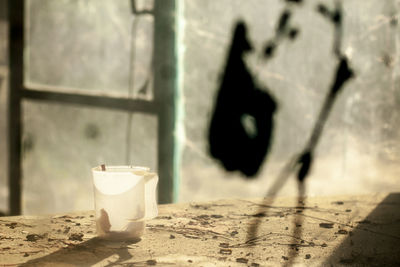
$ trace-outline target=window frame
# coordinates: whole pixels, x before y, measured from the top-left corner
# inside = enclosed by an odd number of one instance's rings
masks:
[[[57,91],[51,91],[47,86],[35,85],[24,83],[24,50],[25,0],[8,0],[9,42],[9,83],[8,106],[8,163],[9,215],[19,215],[22,211],[22,160],[21,156],[23,123],[22,118],[23,112],[21,102],[26,99],[53,102],[60,104],[71,104],[131,112],[137,112],[155,115],[158,121],[157,140],[158,138],[157,157],[159,178],[158,203],[174,203],[177,199],[178,168],[177,161],[178,154],[176,132],[176,111],[177,73],[177,43],[176,18],[175,14],[177,4],[175,0],[154,1],[154,42],[153,55],[154,95],[151,101],[130,98],[78,93],[69,89]],[[143,12],[149,15],[149,10]]]

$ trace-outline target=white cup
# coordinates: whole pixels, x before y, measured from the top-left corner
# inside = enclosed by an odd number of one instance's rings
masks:
[[[126,166],[107,166],[105,171],[102,170],[101,165],[92,169],[94,187],[95,205],[97,236],[108,239],[136,239],[143,235],[145,227],[145,220],[156,217],[158,213],[156,197],[156,191],[158,180],[158,174],[149,172],[149,168],[144,167]]]

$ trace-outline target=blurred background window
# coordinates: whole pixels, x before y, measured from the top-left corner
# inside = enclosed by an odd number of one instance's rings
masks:
[[[158,170],[157,157],[158,105],[154,103],[153,82],[153,36],[154,32],[153,1],[57,1],[27,0],[23,2],[24,38],[23,60],[24,88],[20,94],[21,110],[21,147],[22,213],[29,214],[52,213],[93,208],[91,174],[90,169],[102,163],[109,165],[122,165],[131,164],[149,167],[154,170]],[[13,2],[9,8],[15,9],[22,8]],[[6,180],[2,175],[2,183]],[[10,114],[13,109],[10,104]]]
[[[151,100],[153,98],[152,85],[153,16],[149,14],[143,15],[133,15],[130,1],[75,1],[27,0],[25,4],[25,42],[24,59],[25,85],[32,90],[38,89],[53,92],[73,93],[77,96],[90,95]],[[23,213],[59,212],[63,210],[92,209],[90,169],[103,162],[109,165],[120,165],[131,164],[148,166],[157,170],[157,115],[149,109],[148,114],[112,110],[105,108],[65,105],[43,101],[33,101],[28,99],[23,102],[22,162],[23,170]]]

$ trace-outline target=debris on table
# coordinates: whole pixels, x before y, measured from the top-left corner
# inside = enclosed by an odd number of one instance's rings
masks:
[[[97,238],[93,212],[82,212],[50,216],[21,216],[0,218],[0,263],[12,265],[26,263],[30,266],[56,266],[60,264],[76,266],[86,265],[141,266],[169,266],[200,266],[204,265],[221,266],[278,266],[283,264],[312,266],[353,264],[358,265],[395,265],[400,262],[400,249],[398,245],[400,241],[400,194],[379,194],[370,196],[326,197],[306,199],[300,213],[296,198],[278,198],[266,205],[262,199],[248,200],[223,200],[205,203],[160,205],[158,217],[146,223],[146,232],[140,240],[110,241]],[[255,236],[249,240],[248,231],[255,225],[259,226]]]

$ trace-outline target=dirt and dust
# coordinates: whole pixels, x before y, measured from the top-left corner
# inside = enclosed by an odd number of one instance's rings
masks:
[[[27,266],[64,265],[81,266],[94,265],[133,266],[166,265],[189,266],[246,266],[284,265],[290,263],[304,265],[327,265],[360,264],[367,263],[371,265],[383,263],[387,264],[400,263],[400,249],[396,245],[400,241],[399,222],[400,194],[383,194],[361,197],[343,197],[307,198],[301,210],[297,207],[295,199],[283,198],[276,199],[261,216],[254,216],[259,210],[260,200],[222,200],[213,202],[190,204],[160,205],[160,216],[147,222],[146,231],[141,240],[131,241],[108,241],[97,238],[94,233],[96,228],[92,211],[65,215],[41,217],[30,216],[12,217],[4,217],[0,219],[0,263]],[[248,239],[248,230],[255,220],[262,220],[256,238]],[[298,226],[293,223],[300,216],[304,219]],[[298,227],[302,229],[301,235],[296,236]],[[345,212],[351,208],[352,212]]]

